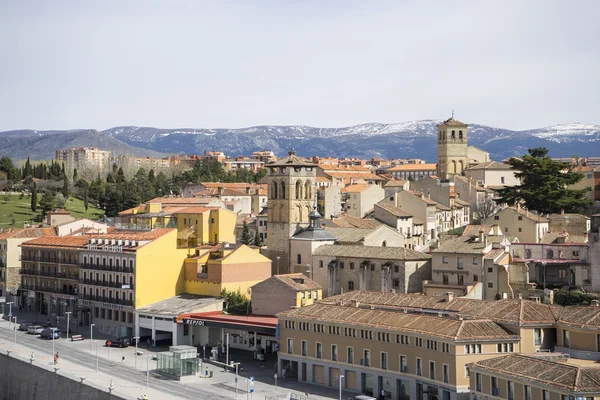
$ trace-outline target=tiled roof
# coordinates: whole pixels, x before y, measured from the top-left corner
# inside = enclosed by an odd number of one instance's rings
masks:
[[[501,169],[506,170],[511,169],[511,166],[506,164],[495,161],[491,161],[487,162],[481,163],[468,167],[468,170],[472,170],[491,169]]]
[[[317,165],[303,158],[296,156],[295,151],[290,151],[288,156],[284,157],[273,163],[267,165],[267,167],[276,167],[297,166],[302,166],[317,167]]]
[[[514,211],[526,218],[533,221],[540,222],[550,222],[547,218],[540,216],[532,212],[522,208],[518,207],[510,207],[506,208]],[[505,209],[500,211],[498,212],[500,213],[507,209]]]
[[[436,164],[404,164],[400,165],[397,165],[397,166],[386,169],[386,172],[390,172],[411,171],[435,171],[437,167]]]
[[[471,369],[487,371],[495,375],[500,374],[533,382],[543,387],[552,387],[564,391],[576,393],[600,393],[600,367],[585,367],[568,363],[563,361],[554,361],[545,356],[538,356],[519,354],[513,354],[505,356],[497,357],[484,360],[468,365]]]
[[[13,228],[5,230],[0,230],[0,240],[6,239],[8,238],[12,238],[23,230],[24,229],[11,229]]]
[[[322,290],[322,286],[300,273],[290,274],[275,275],[268,279],[276,279],[284,283],[289,286],[298,291],[311,290]]]
[[[201,185],[207,188],[212,188],[216,189],[221,188],[244,190],[249,187],[252,189],[266,188],[267,184],[258,184],[242,182],[225,183],[223,182],[200,182],[200,186]]]
[[[306,319],[312,322],[317,321],[332,323],[339,323],[413,333],[430,335],[455,340],[517,340],[518,336],[510,333],[492,321],[484,319],[474,320],[461,320],[453,318],[437,317],[377,309],[373,310],[368,308],[332,305],[320,302],[312,305],[282,312],[277,317]]]
[[[359,193],[369,188],[370,186],[371,185],[363,184],[353,184],[339,190],[342,192],[351,193]]]
[[[84,246],[87,244],[90,236],[81,236],[45,237],[41,237],[22,243],[21,246],[26,247],[40,247],[63,248],[79,248]]]
[[[447,240],[438,248],[432,251],[435,253],[458,253],[479,254],[483,254],[485,247],[485,242],[480,242],[478,238],[472,237],[461,236],[454,239]],[[504,236],[487,236],[488,245],[492,243],[500,243],[508,239]]]
[[[338,227],[349,228],[362,228],[371,229],[376,228],[382,225],[382,223],[374,219],[370,218],[360,218],[352,217],[346,215],[334,218],[332,222]],[[325,220],[322,221],[323,226],[326,226]]]
[[[490,234],[492,231],[492,225],[480,225],[470,224],[466,226],[465,227],[461,236],[479,236],[480,231],[483,230],[485,234]]]
[[[203,198],[193,198],[171,197],[158,197],[148,201],[147,203],[160,203],[164,205],[171,205],[192,204],[201,204],[207,201]]]
[[[426,260],[431,258],[430,255],[402,247],[383,247],[354,245],[325,245],[316,249],[313,253],[314,256],[345,257],[363,259],[401,260],[405,261],[412,260]]]
[[[209,211],[215,208],[201,207],[184,207],[174,211],[172,211],[172,213],[177,214],[201,214],[206,212]]]
[[[371,173],[364,173],[353,171],[348,171],[344,172],[340,171],[336,171],[334,172],[324,172],[329,176],[333,178],[344,179],[364,180],[367,181],[371,180],[374,181],[381,181],[386,180],[378,175]]]
[[[337,239],[338,242],[348,242],[357,243],[363,241],[365,237],[374,232],[376,230],[373,228],[345,228],[325,227],[325,231],[326,231]]]
[[[594,306],[571,306],[563,309],[557,317],[557,323],[559,324],[582,328],[591,328],[596,329],[600,328],[600,307]]]
[[[462,127],[464,126],[468,126],[468,125],[464,123],[457,120],[456,120],[452,117],[442,122],[439,126],[458,126]]]
[[[409,213],[403,210],[402,208],[394,206],[393,204],[387,203],[379,203],[374,205],[375,208],[379,208],[397,217],[401,217],[406,218],[412,217],[412,214]]]
[[[406,180],[398,180],[392,179],[385,184],[384,187],[400,187],[404,186],[407,182]]]
[[[50,212],[47,214],[56,215],[69,215],[70,213],[70,212],[64,209],[57,209],[55,210]]]

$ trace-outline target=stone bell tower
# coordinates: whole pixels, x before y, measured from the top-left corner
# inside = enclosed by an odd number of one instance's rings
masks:
[[[262,253],[271,259],[274,272],[278,270],[282,274],[290,272],[290,237],[308,225],[316,188],[316,165],[297,156],[293,148],[287,156],[272,164],[267,164],[268,173],[267,177],[268,187],[267,241],[266,239],[267,249]]]
[[[457,120],[453,117],[446,120],[437,127],[438,141],[438,155],[437,174],[440,179],[449,179],[458,174],[459,176],[467,167],[468,158],[467,155],[468,125]]]

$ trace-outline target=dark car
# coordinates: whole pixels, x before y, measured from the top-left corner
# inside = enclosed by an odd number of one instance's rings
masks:
[[[118,347],[123,348],[127,347],[131,344],[130,339],[123,337],[118,337],[116,338],[107,340],[105,343],[106,347]]]
[[[33,323],[26,322],[19,324],[19,330],[22,331],[27,331],[29,326],[34,325]]]
[[[46,339],[58,339],[61,337],[61,333],[60,329],[56,328],[44,328],[41,333],[39,337]]]

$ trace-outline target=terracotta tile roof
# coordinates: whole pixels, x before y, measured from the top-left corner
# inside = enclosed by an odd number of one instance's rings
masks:
[[[533,221],[540,222],[548,222],[550,221],[546,218],[541,216],[539,216],[533,212],[522,208],[516,207],[509,207],[506,209],[510,209],[516,212],[526,218]],[[505,210],[500,210],[499,213],[503,212]]]
[[[394,206],[393,204],[385,203],[379,203],[374,205],[374,209],[379,208],[397,217],[405,218],[409,218],[413,215],[403,210],[402,208]]]
[[[367,228],[369,229],[376,228],[382,225],[382,223],[374,219],[370,218],[360,218],[352,217],[346,215],[338,217],[335,217],[332,222],[338,227],[349,228]],[[327,220],[323,220],[322,222],[329,221]],[[323,223],[324,227],[327,224]]]
[[[565,325],[575,327],[596,329],[600,328],[600,307],[594,306],[572,306],[563,308],[557,317],[557,323],[560,325]]]
[[[200,186],[201,185],[207,188],[215,188],[213,189],[224,188],[241,190],[245,190],[248,187],[252,189],[266,189],[268,185],[264,184],[260,184],[240,182],[227,183],[219,182],[200,182]]]
[[[539,356],[519,354],[512,354],[506,356],[496,357],[469,364],[468,368],[489,372],[495,376],[499,374],[509,377],[513,377],[533,382],[541,387],[550,387],[574,393],[600,393],[600,367],[585,367],[568,363],[564,360],[557,361],[550,359],[546,356]]]
[[[442,122],[439,126],[450,126],[465,127],[469,125],[454,119],[453,117],[450,118]]]
[[[171,197],[158,197],[148,201],[147,203],[160,203],[164,205],[171,205],[192,204],[201,204],[205,202],[205,199],[201,198],[193,198]]]
[[[184,207],[177,210],[170,211],[174,214],[201,214],[216,208],[200,207]]]
[[[324,245],[313,251],[313,256],[323,256],[349,258],[355,258],[363,260],[367,259],[394,260],[427,260],[432,257],[427,254],[403,247],[384,247],[355,245]]]
[[[491,169],[498,169],[507,170],[511,169],[511,166],[506,164],[495,161],[491,161],[487,162],[481,163],[468,167],[468,170],[472,170]]]
[[[372,185],[362,184],[353,184],[339,190],[342,192],[351,193],[359,193],[369,188]]]
[[[0,231],[0,240],[11,238],[12,238],[23,230],[24,229],[17,229],[9,228],[11,229],[1,230]]]
[[[290,151],[288,156],[284,157],[273,163],[267,165],[266,168],[275,167],[299,166],[317,167],[317,165],[303,158],[296,156],[295,151]]]
[[[70,212],[64,209],[57,209],[55,210],[50,212],[47,214],[56,215],[69,215],[70,213]]]
[[[347,243],[349,242],[354,243],[358,243],[364,240],[366,236],[367,236],[374,232],[376,228],[351,228],[329,227],[325,227],[324,230],[336,238],[338,242]]]
[[[375,181],[382,181],[386,179],[378,175],[371,173],[357,173],[356,171],[352,171],[342,172],[338,171],[336,172],[326,172],[327,175],[333,178],[344,179],[349,179],[358,180],[360,179],[368,181],[370,180]]]
[[[279,318],[284,318],[325,322],[330,323],[340,323],[354,325],[362,327],[378,328],[395,331],[429,335],[458,341],[479,340],[517,340],[518,336],[510,333],[492,321],[484,319],[474,320],[461,320],[453,318],[438,317],[393,311],[349,306],[340,306],[320,302],[311,305],[278,313]]]
[[[275,275],[268,279],[276,279],[284,283],[289,286],[298,291],[311,290],[322,290],[322,286],[300,273],[292,274]]]
[[[386,172],[413,171],[435,171],[438,165],[434,164],[403,164],[397,166],[386,169]]]
[[[461,236],[456,238],[447,240],[436,249],[431,252],[436,253],[450,253],[457,254],[461,253],[474,254],[484,254],[485,247],[485,242],[480,242],[479,239],[472,236]],[[487,236],[488,245],[495,243],[501,243],[508,240],[505,236]]]
[[[63,248],[80,248],[84,246],[88,243],[90,236],[65,236],[61,237],[55,236],[57,237],[40,237],[23,243],[19,246],[26,247],[40,247]]]

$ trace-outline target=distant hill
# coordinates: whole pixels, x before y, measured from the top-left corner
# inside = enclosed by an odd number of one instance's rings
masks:
[[[44,131],[24,130],[17,130],[13,131],[0,132],[0,156],[7,155],[16,160],[30,158],[34,160],[39,160],[54,159],[55,155],[55,150],[81,146],[96,147],[105,150],[110,150],[119,155],[120,154],[142,157],[160,157],[164,154],[153,150],[135,147],[129,145],[118,139],[104,133],[93,130]]]
[[[391,124],[369,123],[341,128],[320,128],[305,126],[260,126],[238,129],[164,129],[131,126],[117,127],[100,132],[92,130],[62,131],[18,131],[0,132],[0,155],[8,154],[16,158],[32,157],[36,159],[53,157],[55,149],[77,146],[91,146],[139,156],[155,156],[159,153],[166,154],[201,154],[206,150],[222,150],[229,156],[250,155],[253,151],[269,149],[282,157],[293,146],[301,156],[317,155],[321,156],[369,158],[373,157],[390,158],[408,157],[422,158],[435,163],[437,156],[436,125],[442,121],[423,120]],[[500,160],[512,156],[520,156],[533,147],[547,147],[553,157],[588,156],[600,156],[600,125],[578,124],[560,125],[525,131],[516,131],[476,124],[469,124],[469,143],[490,152],[493,159]]]

